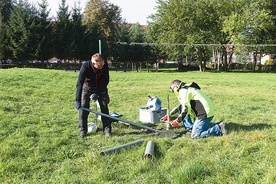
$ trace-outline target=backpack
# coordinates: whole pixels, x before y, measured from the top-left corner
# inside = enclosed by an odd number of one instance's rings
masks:
[[[162,107],[162,103],[160,99],[155,96],[151,97],[152,96],[148,96],[149,98],[147,104],[147,108],[150,110],[160,110]]]
[[[183,86],[182,84],[180,88],[186,88],[186,89],[190,87],[192,87],[196,89],[201,89],[199,85],[197,83],[193,82],[190,84],[185,84],[185,82]]]

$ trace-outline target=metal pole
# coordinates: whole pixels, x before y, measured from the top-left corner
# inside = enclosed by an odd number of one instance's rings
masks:
[[[131,125],[138,126],[136,127],[144,128],[157,133],[162,133],[162,131],[154,129],[148,126],[132,122],[128,120],[126,120],[112,116],[111,116],[107,114],[102,113],[94,110],[82,107],[81,108],[81,109],[97,114],[105,117],[119,121],[130,124]]]
[[[121,149],[129,147],[138,145],[144,142],[143,138],[142,140],[139,140],[132,142],[119,146],[112,148],[110,148],[101,152],[100,155],[104,156],[105,155],[120,151]]]
[[[168,118],[166,124],[166,130],[169,130],[170,128],[170,107],[169,103],[170,105],[169,93],[167,96],[167,114]]]
[[[99,40],[99,54],[101,54],[101,40]]]
[[[173,130],[167,130],[163,131],[154,129],[148,126],[136,123],[123,119],[108,115],[109,114],[103,114],[105,113],[98,112],[94,110],[82,107],[81,108],[81,109],[94,113],[95,113],[102,116],[115,120],[130,124],[131,125],[146,129],[157,133],[158,135],[159,133],[159,137],[174,137],[176,135]]]
[[[151,141],[148,141],[145,152],[144,157],[146,158],[150,158],[151,160],[154,156],[154,145],[153,141],[149,140]]]

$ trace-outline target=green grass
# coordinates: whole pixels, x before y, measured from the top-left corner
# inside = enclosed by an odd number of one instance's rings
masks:
[[[206,93],[213,99],[216,109],[214,123],[224,119],[229,135],[225,137],[211,137],[203,139],[191,139],[187,134],[176,140],[165,138],[159,138],[153,133],[142,132],[139,128],[118,123],[113,125],[113,137],[105,138],[101,131],[101,123],[97,132],[88,136],[86,140],[80,139],[78,129],[78,111],[74,109],[75,87],[78,73],[53,70],[29,69],[13,69],[0,70],[0,183],[109,183],[141,183],[145,184],[152,183],[168,184],[203,183],[254,183],[271,184],[276,183],[276,143],[275,113],[276,105],[276,75],[263,73],[236,73],[162,72],[139,73],[131,72],[110,72],[111,80],[109,86],[111,102],[109,107],[111,112],[123,113],[123,118],[135,122],[139,121],[139,108],[145,106],[147,102],[147,95],[157,96],[163,101],[163,107],[167,107],[166,97],[169,93],[171,107],[177,104],[177,99],[169,90],[169,84],[174,79],[180,79],[187,82],[196,81]],[[141,145],[121,150],[121,152],[103,156],[99,155],[102,150],[128,143],[141,139],[145,140]],[[155,147],[155,158],[151,160],[143,158],[146,145],[148,140],[153,140]],[[181,127],[174,129],[177,133],[182,131]],[[94,115],[90,114],[89,119],[93,121]]]

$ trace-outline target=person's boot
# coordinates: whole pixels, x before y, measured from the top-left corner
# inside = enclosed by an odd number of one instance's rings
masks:
[[[185,134],[187,135],[191,135],[192,131],[192,128],[188,128],[186,129],[185,130]]]
[[[227,131],[225,127],[225,123],[223,122],[222,121],[219,125],[222,132],[222,136],[223,136],[227,135]]]
[[[111,135],[111,128],[109,127],[105,127],[104,131],[105,137],[110,137]]]
[[[86,137],[86,133],[83,131],[81,131],[80,134],[80,138],[85,138]]]

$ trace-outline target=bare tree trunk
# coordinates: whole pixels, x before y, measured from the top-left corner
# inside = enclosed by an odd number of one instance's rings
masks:
[[[148,62],[146,62],[147,71],[149,74],[149,66]]]
[[[212,69],[216,69],[216,55],[214,47],[212,47]]]
[[[138,63],[139,62],[135,63],[136,68],[136,72],[139,72],[139,68]]]
[[[156,62],[156,66],[155,71],[158,72],[159,66],[158,59]]]
[[[199,63],[200,61],[199,66],[200,73],[201,72],[205,72],[206,68],[206,63],[207,62],[203,61],[204,56],[203,58],[203,53],[201,49],[198,49]]]
[[[233,52],[231,52],[229,57],[228,66],[228,70],[227,71],[231,70],[230,69],[230,65],[232,61],[232,58]]]
[[[261,62],[263,50],[260,50],[259,54],[260,58],[259,56],[259,61],[260,61],[258,65],[258,71],[261,71],[262,69],[262,63]]]
[[[220,61],[221,58],[220,53],[221,52],[217,51],[217,69],[219,72],[220,68],[220,63],[221,59]]]
[[[253,71],[257,70],[256,69],[257,59],[257,51],[253,51],[253,59],[254,57],[253,62],[254,62],[253,65]]]
[[[126,67],[127,69],[126,62],[124,61],[123,66],[124,68],[124,72],[126,72]]]
[[[223,69],[224,71],[228,71],[227,57],[227,53],[226,48],[225,46],[222,46],[222,55]]]

